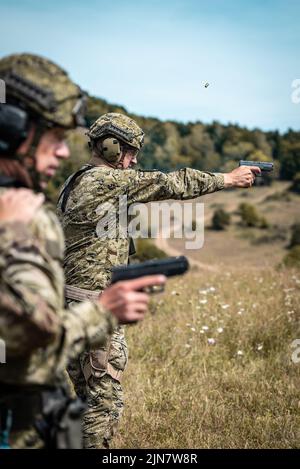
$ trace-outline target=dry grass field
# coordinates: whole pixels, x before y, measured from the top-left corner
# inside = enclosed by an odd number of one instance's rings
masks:
[[[226,232],[205,231],[205,246],[199,251],[185,251],[183,240],[170,240],[168,244],[171,252],[180,252],[199,262],[187,275],[169,281],[165,294],[153,298],[152,310],[155,314],[147,318],[142,325],[127,328],[130,358],[124,381],[126,406],[119,433],[114,442],[115,448],[300,448],[300,363],[293,363],[291,342],[300,338],[300,271],[276,268],[286,251],[290,227],[298,218],[300,197],[292,196],[287,202],[273,193],[281,193],[287,187],[276,183],[272,188],[254,188],[250,195],[231,191],[204,196],[206,226],[208,227],[216,203],[232,213],[232,223]],[[242,200],[255,204],[271,225],[265,230],[240,228],[235,210]]]

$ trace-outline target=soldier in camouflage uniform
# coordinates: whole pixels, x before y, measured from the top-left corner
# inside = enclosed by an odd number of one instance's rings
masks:
[[[37,194],[28,189],[10,189],[0,195],[0,223],[5,225],[7,229],[15,223],[19,223],[28,224],[33,218],[45,199],[43,193]]]
[[[65,271],[69,301],[83,298],[92,291],[102,291],[110,281],[112,266],[128,263],[130,241],[127,235],[120,236],[118,224],[115,236],[99,236],[99,227],[109,219],[109,210],[105,209],[108,203],[118,211],[119,196],[127,195],[127,205],[170,199],[190,199],[229,187],[247,187],[252,185],[255,176],[250,168],[239,168],[228,174],[209,173],[187,168],[165,174],[160,171],[147,171],[130,169],[137,163],[137,155],[143,145],[144,133],[135,121],[124,115],[116,113],[109,113],[100,117],[90,128],[88,132],[92,154],[90,164],[85,165],[67,180],[61,193],[58,205],[58,214],[61,220],[66,238]],[[127,362],[127,350],[123,327],[119,327],[101,350],[86,351],[77,361],[73,361],[68,370],[78,395],[87,397],[88,407],[84,416],[84,443],[86,448],[95,448],[108,447],[114,433],[123,409],[122,389],[120,381]]]
[[[74,128],[78,122],[83,93],[57,65],[43,58],[27,54],[9,56],[0,61],[0,78],[6,81],[8,103],[0,105],[0,337],[6,343],[6,363],[0,365],[0,439],[11,429],[10,444],[15,448],[38,447],[45,445],[42,435],[49,437],[50,433],[44,426],[45,420],[41,420],[44,398],[48,406],[47,418],[54,418],[54,413],[50,411],[49,403],[57,405],[57,399],[67,405],[63,408],[64,416],[70,400],[65,391],[65,369],[69,361],[87,349],[103,345],[107,337],[118,325],[143,319],[149,297],[145,293],[135,292],[144,286],[165,282],[162,276],[139,279],[134,282],[121,282],[107,289],[100,298],[96,295],[68,310],[64,307],[64,276],[62,266],[64,247],[63,233],[56,216],[49,204],[39,208],[44,197],[21,192],[26,207],[21,216],[16,215],[14,206],[16,193],[9,188],[25,187],[40,191],[45,185],[47,177],[52,177],[61,159],[69,157],[69,151],[64,141],[64,130]],[[66,446],[66,435],[60,435],[61,446]],[[37,416],[39,420],[41,435],[36,431]],[[53,437],[47,444],[56,445]],[[0,447],[8,443],[0,440]],[[32,204],[32,209],[28,210],[27,204]],[[11,208],[10,216],[5,209]]]

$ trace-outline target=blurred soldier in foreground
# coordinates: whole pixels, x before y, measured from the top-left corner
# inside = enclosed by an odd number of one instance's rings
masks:
[[[43,193],[37,194],[33,193],[31,190],[25,189],[10,189],[0,195],[0,223],[2,229],[10,229],[14,227],[14,224],[21,223],[27,224],[32,220],[38,210],[45,200]],[[1,183],[1,174],[0,176],[0,185]]]
[[[58,220],[49,206],[41,206],[44,197],[23,189],[16,190],[10,188],[24,187],[39,191],[45,187],[48,178],[53,176],[61,160],[69,158],[69,150],[64,140],[64,132],[80,123],[83,97],[81,91],[57,65],[41,57],[26,54],[9,56],[0,60],[0,78],[6,82],[7,103],[0,106],[0,338],[6,343],[6,363],[0,365],[0,446],[4,447],[9,444],[15,448],[38,447],[79,447],[82,404],[70,399],[66,390],[64,372],[69,360],[88,348],[103,346],[108,335],[120,324],[135,322],[143,318],[147,308],[148,296],[138,291],[145,286],[164,283],[165,278],[161,276],[147,277],[128,282],[121,282],[107,289],[100,298],[96,295],[69,310],[64,308],[64,277],[62,267],[64,239]],[[19,200],[20,213],[16,213],[16,204]]]
[[[165,174],[159,171],[147,171],[130,169],[137,163],[137,156],[143,145],[144,133],[137,123],[125,115],[114,113],[109,113],[100,117],[90,128],[88,133],[92,155],[91,161],[68,179],[61,193],[58,205],[58,214],[62,222],[66,239],[65,271],[67,284],[66,295],[69,300],[77,301],[88,296],[93,292],[101,292],[109,284],[112,266],[128,263],[130,241],[127,234],[123,236],[97,236],[97,226],[109,216],[104,204],[115,207],[118,214],[119,196],[127,195],[127,207],[132,204],[171,199],[189,199],[230,187],[250,187],[254,182],[255,174],[261,171],[255,167],[240,167],[228,174],[210,173],[187,168]],[[69,373],[73,381],[78,395],[87,397],[88,407],[84,416],[84,443],[86,448],[95,448],[108,447],[114,434],[123,409],[121,378],[127,362],[127,350],[123,327],[117,327],[103,349],[82,354],[79,360],[73,361],[69,368]],[[118,224],[116,232],[120,233]]]

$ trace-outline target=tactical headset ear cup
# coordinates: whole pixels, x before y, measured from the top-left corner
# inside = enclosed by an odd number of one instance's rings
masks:
[[[108,161],[113,163],[118,162],[121,156],[121,149],[120,144],[116,138],[112,137],[104,139],[101,143],[101,150],[104,158]]]
[[[29,117],[26,111],[17,107],[17,106],[9,104],[0,104],[0,154],[7,156],[11,156],[15,154],[18,148],[21,144],[27,138],[29,127]]]

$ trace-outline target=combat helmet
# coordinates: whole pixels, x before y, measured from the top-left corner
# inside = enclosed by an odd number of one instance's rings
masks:
[[[115,163],[120,162],[122,145],[128,146],[140,151],[144,143],[144,133],[135,121],[126,115],[118,113],[106,113],[98,118],[90,127],[86,134],[90,140],[90,146],[92,149],[96,147],[100,150],[102,157],[110,163]]]
[[[72,81],[64,70],[51,61],[43,57],[31,54],[15,54],[0,59],[0,79],[5,83],[6,93],[6,103],[0,105],[0,153],[12,156],[27,135],[29,120],[34,121],[40,131],[52,126],[57,126],[69,129],[84,124],[84,108],[85,96],[81,89]]]

